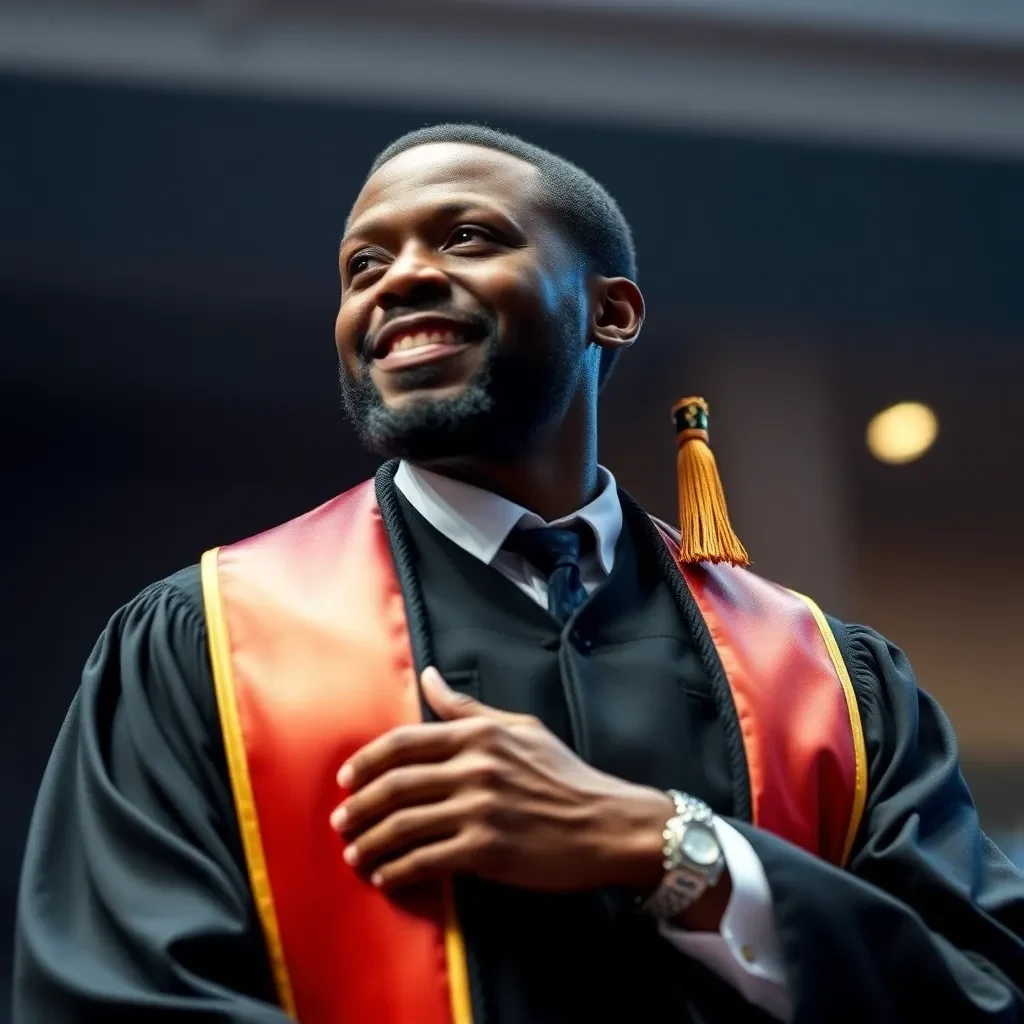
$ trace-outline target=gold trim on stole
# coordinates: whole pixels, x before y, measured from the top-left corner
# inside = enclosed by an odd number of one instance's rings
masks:
[[[806,603],[817,625],[842,686],[850,719],[855,765],[854,790],[849,823],[840,867],[845,867],[848,862],[861,822],[866,804],[868,785],[866,748],[860,711],[850,675],[833,632],[825,616],[817,604],[805,595],[790,591]]]
[[[444,883],[445,925],[445,945],[452,1016],[453,1024],[472,1024],[473,1019],[465,944],[457,916],[452,882],[448,881]]]
[[[217,703],[222,730],[229,773],[253,897],[263,929],[273,976],[281,1006],[292,1020],[298,1020],[296,1003],[285,958],[264,851],[233,679],[230,639],[221,596],[217,562],[219,548],[204,552],[201,561],[202,587],[210,655]]]

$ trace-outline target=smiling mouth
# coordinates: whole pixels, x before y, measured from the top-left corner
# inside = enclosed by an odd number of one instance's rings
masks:
[[[479,338],[479,333],[450,322],[421,323],[388,334],[375,348],[372,359],[374,366],[385,372],[395,371],[447,359],[457,355],[469,348]]]

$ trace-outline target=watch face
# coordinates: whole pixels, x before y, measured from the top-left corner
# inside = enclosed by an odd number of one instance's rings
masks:
[[[721,858],[721,847],[714,832],[709,826],[699,823],[690,823],[684,832],[680,846],[683,853],[691,862],[701,867],[711,867]]]

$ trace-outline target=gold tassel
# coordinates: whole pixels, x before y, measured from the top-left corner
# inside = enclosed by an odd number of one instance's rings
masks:
[[[673,405],[672,414],[677,436],[677,460],[681,561],[685,563],[729,563],[735,566],[747,566],[750,562],[747,552],[734,531],[729,519],[724,492],[714,456],[709,445],[708,421],[709,405],[702,397],[687,397]]]

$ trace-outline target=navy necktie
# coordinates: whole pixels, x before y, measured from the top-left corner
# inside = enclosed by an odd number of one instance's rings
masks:
[[[510,534],[505,546],[506,550],[521,556],[547,578],[548,610],[559,623],[563,624],[587,601],[587,593],[581,582],[579,560],[583,550],[594,548],[594,535],[588,526],[581,524],[575,527],[550,527],[535,529],[516,528]]]

